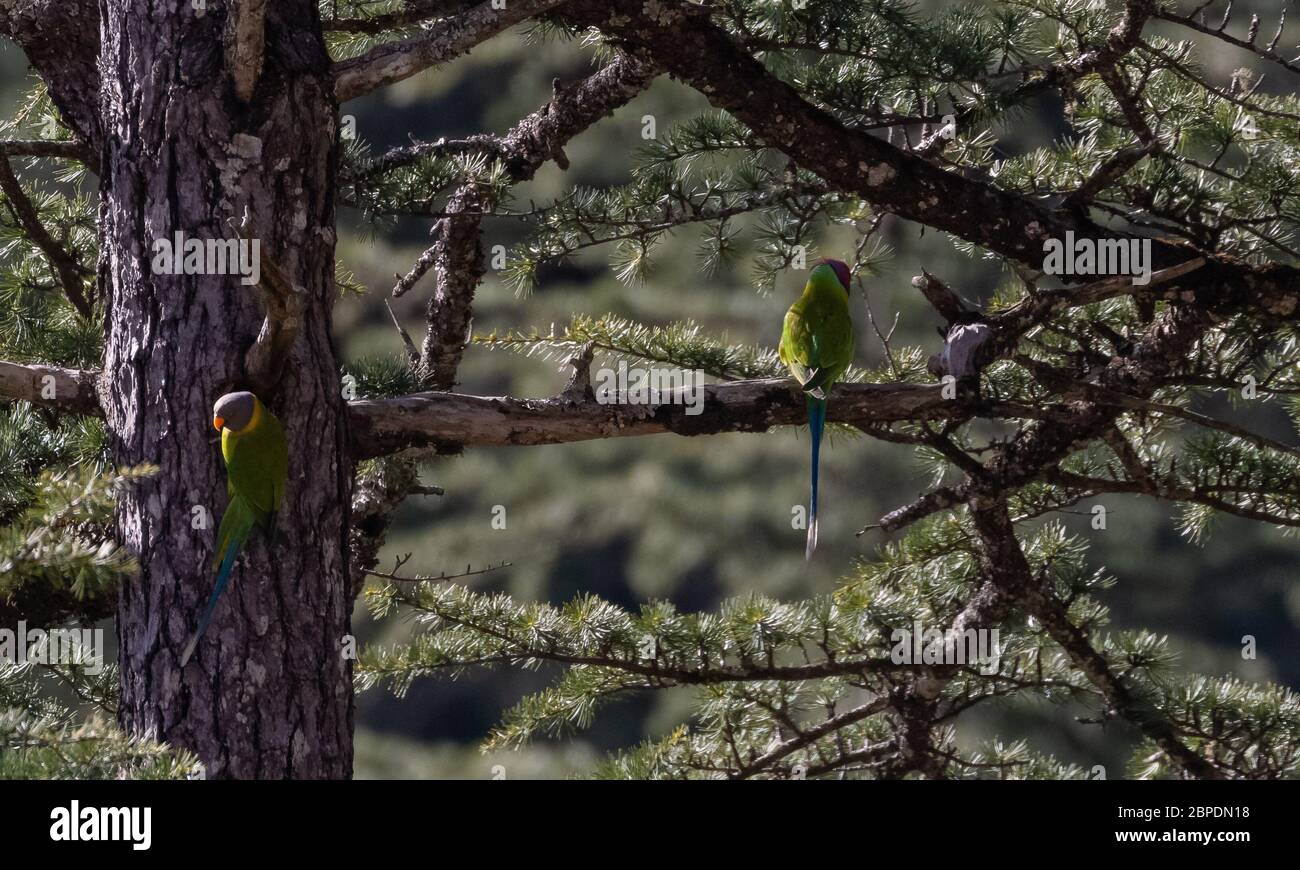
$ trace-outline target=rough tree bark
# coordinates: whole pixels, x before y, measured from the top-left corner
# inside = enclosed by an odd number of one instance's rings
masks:
[[[227,10],[210,3],[205,15],[187,3],[141,9],[129,0],[106,0],[101,4],[103,172],[100,279],[108,294],[106,357],[102,395],[114,458],[119,464],[155,463],[162,471],[148,484],[120,499],[119,538],[139,557],[140,574],[121,588],[117,621],[122,671],[121,722],[131,733],[149,733],[195,752],[214,777],[348,777],[352,766],[352,668],[340,652],[351,612],[346,535],[351,474],[345,448],[346,420],[330,333],[334,253],[335,99],[323,44],[312,0],[281,0],[267,8],[264,64],[248,103],[239,100],[222,45]],[[226,508],[225,473],[210,421],[214,398],[251,384],[242,362],[264,319],[255,294],[234,275],[153,275],[151,242],[181,232],[189,239],[229,238],[246,208],[262,250],[307,294],[307,311],[279,388],[266,400],[283,422],[290,444],[289,480],[273,554],[259,535],[250,542],[194,660],[182,673],[177,661],[212,586],[215,521]],[[196,505],[214,519],[203,529],[191,528]]]

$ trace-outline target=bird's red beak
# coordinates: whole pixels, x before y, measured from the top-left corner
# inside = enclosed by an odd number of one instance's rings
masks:
[[[224,425],[224,418],[218,416],[213,419],[213,428],[219,431],[223,429]]]

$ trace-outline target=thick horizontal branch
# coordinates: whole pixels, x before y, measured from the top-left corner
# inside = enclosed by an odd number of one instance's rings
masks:
[[[554,444],[658,433],[692,435],[765,431],[778,426],[806,423],[806,401],[790,379],[761,379],[702,385],[693,397],[680,389],[662,393],[658,404],[602,404],[588,394],[577,400],[572,392],[549,398],[486,397],[440,392],[427,392],[392,398],[356,400],[348,404],[354,456],[362,460],[414,447],[433,447],[456,451],[463,447]],[[858,426],[922,419],[946,419],[971,416],[976,407],[941,397],[941,385],[899,384],[838,384],[827,419]],[[94,387],[100,372],[0,362],[0,398],[36,401],[71,412],[101,415]],[[54,392],[42,397],[42,387],[48,387],[47,374],[53,378]],[[701,413],[688,413],[693,404]]]
[[[47,157],[67,159],[82,162],[94,168],[97,163],[96,156],[87,144],[75,140],[35,139],[0,140],[0,157]]]
[[[63,368],[36,364],[22,364],[0,361],[0,398],[23,400],[77,413],[101,415],[96,389],[98,372]]]
[[[577,401],[570,395],[531,399],[424,392],[401,397],[359,400],[349,403],[354,456],[369,459],[414,447],[434,447],[455,451],[463,447],[553,444],[661,433],[692,435],[765,431],[778,426],[804,424],[806,411],[803,401],[788,379],[761,379],[702,385],[696,394],[682,388],[664,393],[657,404],[600,403],[588,396]],[[1044,420],[1058,427],[1081,426],[1089,415],[992,401],[972,403],[942,398],[943,385],[895,384],[839,384],[829,410],[829,420],[861,427],[895,422],[968,418],[976,414]],[[100,414],[94,387],[99,372],[0,362],[0,397],[33,401],[79,413]],[[882,524],[895,528],[968,498],[967,485],[959,485],[892,514]],[[1035,472],[1005,468],[991,473],[1006,486],[1018,486],[1038,476]]]
[[[413,447],[535,445],[663,433],[698,435],[728,432],[763,432],[777,426],[803,424],[807,418],[804,396],[786,379],[763,379],[704,385],[693,398],[680,389],[661,395],[660,405],[602,404],[590,398],[574,402],[563,396],[529,401],[507,397],[484,397],[432,392],[394,398],[356,401],[350,404],[353,451],[361,459]],[[940,385],[892,384],[849,384],[837,386],[827,419],[857,425],[970,415],[968,407],[942,398]]]
[[[440,25],[421,35],[378,46],[365,54],[336,64],[334,74],[336,99],[341,103],[359,97],[376,89],[405,79],[433,66],[447,62],[469,51],[480,43],[529,18],[560,4],[564,0],[512,0],[501,9],[495,8],[491,0],[486,0],[468,11],[445,20]]]

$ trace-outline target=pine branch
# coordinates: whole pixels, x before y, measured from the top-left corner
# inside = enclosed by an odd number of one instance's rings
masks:
[[[1277,36],[1281,35],[1285,22],[1285,9],[1282,10],[1277,35],[1270,44],[1261,47],[1254,38],[1241,39],[1225,32],[1227,20],[1218,28],[1214,28],[1193,17],[1180,15],[1164,9],[1159,9],[1153,13],[1153,17],[1172,22],[1207,35],[1240,49],[1249,51],[1264,59],[1277,64],[1292,73],[1300,73],[1300,57],[1289,60],[1275,51]],[[1231,11],[1231,4],[1228,5],[1228,15]]]
[[[85,623],[103,617],[120,581],[136,572],[135,560],[105,532],[116,496],[121,490],[156,472],[156,468],[146,466],[103,475],[89,469],[42,473],[35,487],[32,501],[15,521],[0,527],[0,564],[6,568],[0,579],[0,615],[18,614],[40,625],[57,625],[71,618]]]
[[[539,445],[669,432],[687,436],[725,432],[763,432],[777,426],[804,424],[806,413],[803,397],[786,378],[703,385],[700,392],[701,413],[687,414],[688,397],[679,389],[660,396],[660,405],[602,404],[593,400],[576,403],[564,396],[541,399],[467,396],[449,393],[419,393],[398,398],[356,401],[349,404],[355,456],[364,458],[413,447],[432,447],[455,452],[464,446]],[[828,421],[859,425],[920,419],[966,418],[975,410],[959,402],[942,400],[939,386],[908,384],[846,384],[836,388],[836,401],[831,404]]]
[[[35,364],[20,364],[0,360],[0,398],[17,399],[78,413],[101,415],[97,391],[98,372],[71,369]]]
[[[646,361],[688,370],[697,370],[725,381],[781,377],[785,370],[774,349],[729,343],[724,335],[721,339],[707,335],[695,321],[683,321],[661,326],[646,326],[612,314],[597,318],[577,315],[560,333],[552,326],[549,332],[514,332],[473,336],[473,343],[481,347],[504,350],[552,362],[562,362],[577,349],[589,345],[594,351],[620,359]],[[862,373],[851,370],[845,376],[846,381],[860,381]]]
[[[939,229],[1007,258],[1028,264],[1041,265],[1044,239],[1064,239],[1066,231],[1095,240],[1134,238],[1102,227],[1074,211],[1048,210],[1035,199],[1005,191],[990,183],[948,171],[866,133],[849,129],[824,110],[807,102],[793,87],[769,73],[711,20],[709,8],[673,7],[657,17],[646,14],[638,0],[613,0],[617,16],[611,17],[609,3],[574,0],[557,13],[570,22],[600,29],[617,44],[648,50],[667,70],[705,94],[713,104],[743,122],[768,143],[782,148],[801,168],[814,172],[835,188],[861,197],[880,210]],[[1217,257],[1187,282],[1199,298],[1229,298],[1287,318],[1300,314],[1300,296],[1293,266],[1256,267]],[[1102,48],[1084,66],[1094,72],[1136,47],[1141,28],[1154,6],[1147,0],[1129,0],[1123,18]],[[1158,239],[1151,241],[1155,269],[1164,269],[1194,258],[1197,253]],[[837,147],[828,151],[821,143],[834,141]]]
[[[1287,514],[1258,509],[1236,503],[1204,489],[1183,487],[1177,484],[1152,479],[1147,481],[1117,480],[1083,476],[1059,469],[1047,471],[1046,480],[1076,490],[1084,490],[1092,494],[1105,493],[1124,493],[1148,495],[1160,499],[1207,506],[1219,512],[1280,526],[1300,527],[1300,511]],[[1300,490],[1286,493],[1293,498],[1300,498]],[[1255,495],[1264,495],[1261,491],[1245,492]]]
[[[41,139],[11,139],[0,141],[0,157],[8,158],[19,157],[47,157],[78,161],[98,171],[98,161],[96,156],[85,143],[75,140]]]
[[[436,269],[438,285],[427,307],[427,332],[421,351],[421,366],[429,373],[431,386],[444,391],[453,387],[471,323],[473,298],[483,273],[480,226],[482,214],[496,204],[490,188],[470,180],[452,193],[443,218],[433,227],[434,244],[422,254],[412,269],[398,280],[392,294],[397,297],[408,291],[430,268]],[[562,168],[567,165],[562,146],[577,135],[640,93],[658,73],[654,66],[624,54],[574,87],[558,90],[548,104],[520,121],[500,142],[495,152],[513,184],[530,180],[545,162],[554,159]]]
[[[341,104],[382,87],[403,80],[426,69],[449,61],[467,52],[480,43],[517,24],[560,4],[563,0],[512,0],[501,9],[496,9],[490,0],[485,1],[442,22],[421,35],[378,46],[360,57],[340,62],[334,68],[335,96]]]
[[[472,0],[408,0],[400,10],[352,17],[343,16],[322,19],[322,30],[326,32],[364,33],[374,35],[380,35],[387,31],[419,23],[425,20],[459,14],[473,6]]]
[[[1065,606],[1035,580],[1018,542],[1004,501],[985,495],[976,495],[970,503],[973,524],[984,547],[985,571],[1004,593],[1013,598],[1039,621],[1075,664],[1099,689],[1116,713],[1136,726],[1188,775],[1198,779],[1224,779],[1221,771],[1185,743],[1173,725],[1157,710],[1114,673],[1107,660],[1092,647],[1086,634],[1071,619]]]
[[[382,176],[394,170],[422,160],[453,157],[471,154],[482,154],[492,158],[498,158],[502,147],[500,137],[486,134],[480,134],[460,139],[449,140],[444,137],[432,142],[414,142],[408,146],[399,146],[391,149],[379,157],[365,161],[348,174],[348,183],[358,187],[374,182]]]
[[[69,301],[83,318],[90,320],[94,316],[91,304],[86,294],[86,278],[89,273],[50,235],[41,222],[40,218],[13,171],[8,158],[0,154],[0,187],[8,201],[8,205],[31,241],[42,251],[60,282]]]

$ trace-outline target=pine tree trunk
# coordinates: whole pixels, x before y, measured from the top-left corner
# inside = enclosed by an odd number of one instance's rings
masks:
[[[105,405],[113,455],[118,464],[154,463],[162,469],[155,480],[119,500],[119,537],[139,557],[140,574],[121,588],[118,613],[122,689],[119,719],[132,733],[153,735],[196,752],[210,777],[339,778],[352,774],[352,666],[342,653],[350,618],[346,545],[351,472],[346,451],[345,417],[330,329],[334,261],[335,105],[319,30],[314,0],[276,0],[267,11],[265,64],[255,94],[246,107],[235,97],[223,52],[224,10],[211,0],[202,13],[187,2],[143,7],[128,0],[102,2],[103,152],[100,280],[108,292]],[[230,224],[248,208],[263,258],[272,258],[308,295],[308,308],[278,391],[265,399],[282,421],[290,443],[289,479],[273,552],[260,534],[250,540],[199,650],[182,673],[178,659],[212,588],[215,527],[226,506],[226,476],[211,421],[213,400],[227,391],[249,387],[242,361],[264,318],[255,294],[234,275],[154,275],[152,242],[182,232],[188,239],[232,238]],[[207,509],[206,528],[194,528],[197,507]]]

